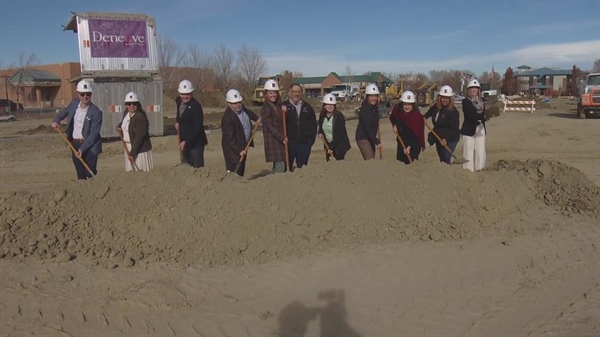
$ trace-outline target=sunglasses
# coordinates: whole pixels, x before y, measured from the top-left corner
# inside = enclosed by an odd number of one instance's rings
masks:
[[[92,93],[79,93],[79,96],[81,97],[88,96],[86,97],[91,97],[92,95]]]
[[[136,106],[136,103],[132,102],[128,102],[124,104],[127,106]]]

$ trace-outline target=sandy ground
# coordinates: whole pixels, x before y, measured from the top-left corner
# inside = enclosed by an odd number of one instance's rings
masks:
[[[354,142],[345,162],[325,162],[322,146],[314,145],[310,166],[292,173],[271,175],[262,151],[262,134],[257,135],[257,148],[251,149],[245,178],[225,174],[218,130],[210,132],[205,169],[195,170],[178,164],[175,136],[153,137],[155,172],[126,175],[120,142],[106,142],[99,163],[99,175],[88,182],[77,182],[68,151],[58,135],[43,133],[50,120],[32,119],[0,124],[0,336],[9,336],[551,336],[597,336],[600,332],[599,210],[600,202],[600,120],[577,120],[573,104],[567,101],[556,101],[533,114],[508,112],[488,122],[488,169],[477,173],[438,163],[434,148],[428,148],[420,161],[408,167],[396,161],[394,134],[383,119],[384,160],[363,162]],[[348,122],[349,134],[354,135],[356,120]]]

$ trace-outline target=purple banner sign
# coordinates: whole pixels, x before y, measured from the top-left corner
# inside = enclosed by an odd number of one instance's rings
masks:
[[[111,58],[148,58],[148,47],[146,21],[107,20],[101,19],[89,19],[90,39],[91,57],[96,58],[102,57]]]

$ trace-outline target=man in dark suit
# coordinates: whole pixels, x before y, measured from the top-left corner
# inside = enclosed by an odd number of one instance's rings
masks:
[[[179,148],[182,153],[182,162],[190,165],[196,168],[204,167],[204,152],[205,146],[208,142],[203,123],[203,111],[199,102],[192,97],[194,89],[193,84],[188,80],[182,80],[179,85],[178,89],[179,95],[176,100],[177,111],[176,112],[176,128],[180,134],[181,140]]]
[[[102,148],[100,132],[102,126],[103,114],[101,110],[91,102],[92,90],[90,81],[85,80],[81,80],[77,85],[76,89],[79,95],[79,99],[75,99],[55,117],[50,126],[57,129],[60,122],[66,118],[67,122],[66,136],[78,153],[79,157],[83,159],[89,167],[95,176],[97,173],[97,163],[98,155],[102,152]],[[82,162],[73,153],[72,158],[77,174],[77,179],[84,180],[92,177],[86,169]]]
[[[294,83],[290,86],[289,93],[289,98],[282,104],[286,106],[286,116],[287,136],[289,140],[288,144],[290,163],[290,169],[293,168],[295,160],[297,168],[301,168],[308,164],[308,162],[312,147],[315,141],[317,133],[317,122],[316,115],[311,105],[301,99],[303,89],[299,83]]]
[[[243,158],[236,173],[241,176],[244,176],[247,154],[245,150],[246,145],[250,139],[252,132],[252,128],[251,121],[254,121],[257,126],[260,122],[259,117],[252,111],[244,107],[242,103],[242,97],[238,90],[234,89],[230,89],[226,94],[226,99],[228,106],[223,115],[221,123],[222,137],[222,146],[226,169],[229,172],[234,172],[241,158]],[[254,146],[252,141],[249,146]]]

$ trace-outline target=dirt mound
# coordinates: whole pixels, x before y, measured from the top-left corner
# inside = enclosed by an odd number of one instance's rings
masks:
[[[48,125],[39,125],[38,127],[26,130],[22,130],[15,133],[18,134],[31,135],[38,134],[47,134],[55,132],[53,128]]]
[[[536,197],[548,205],[557,207],[564,211],[581,213],[584,212],[596,212],[600,204],[600,188],[590,182],[584,173],[572,167],[557,161],[540,160],[518,161],[514,160],[510,161],[503,160],[495,163],[486,169],[486,171],[516,171],[527,175],[535,184],[536,188],[535,193]]]
[[[182,167],[139,174],[120,173],[109,176],[98,176],[87,182],[71,182],[58,190],[49,188],[36,193],[24,191],[0,194],[0,255],[4,258],[29,258],[67,260],[83,256],[108,267],[127,266],[142,262],[162,261],[200,264],[205,266],[257,262],[368,243],[428,240],[467,239],[487,235],[514,236],[543,229],[545,217],[557,217],[556,206],[566,214],[594,211],[593,206],[600,204],[600,189],[574,168],[552,161],[500,162],[483,172],[473,174],[457,166],[423,163],[406,166],[393,162],[370,161],[347,163],[333,162],[314,165],[290,174],[277,174],[254,180],[243,179],[220,171]]]

